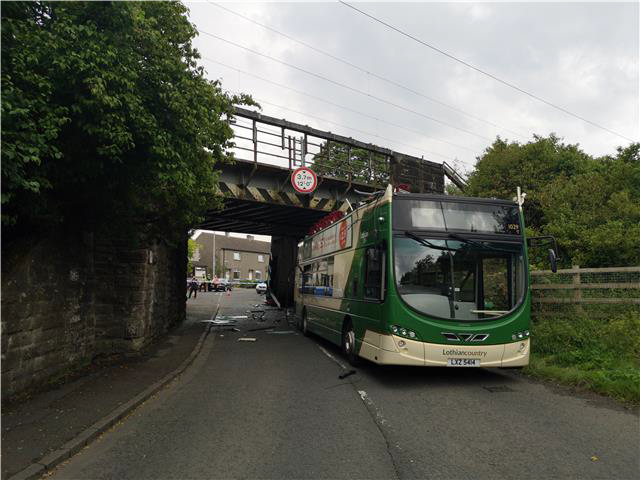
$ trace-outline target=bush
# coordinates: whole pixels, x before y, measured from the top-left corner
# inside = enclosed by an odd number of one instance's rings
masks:
[[[573,385],[586,387],[622,400],[637,404],[640,404],[640,312],[633,310],[623,313],[619,313],[609,319],[591,316],[567,316],[563,317],[543,316],[535,319],[532,331],[532,361],[526,372],[535,376],[549,378]]]

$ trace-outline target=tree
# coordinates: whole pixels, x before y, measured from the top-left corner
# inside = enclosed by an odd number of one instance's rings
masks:
[[[191,275],[193,272],[193,266],[192,262],[193,258],[198,250],[203,246],[197,243],[193,238],[189,238],[187,242],[187,275]]]
[[[578,145],[566,145],[552,133],[549,137],[534,136],[533,141],[523,144],[516,142],[509,143],[499,138],[490,146],[478,160],[468,179],[468,187],[464,189],[466,195],[506,199],[512,200],[516,193],[516,187],[520,186],[527,195],[524,209],[526,225],[538,230],[545,224],[543,209],[540,204],[540,193],[548,183],[559,176],[569,177],[585,169],[589,156],[579,149]]]
[[[527,194],[524,208],[528,234],[551,234],[557,238],[564,267],[573,264],[592,267],[634,265],[640,264],[640,250],[636,244],[640,234],[640,144],[633,144],[625,148],[618,148],[617,155],[594,159],[579,149],[578,145],[566,145],[555,134],[546,138],[537,136],[526,144],[508,143],[498,138],[479,159],[469,178],[469,187],[463,192],[467,195],[508,199],[514,198],[516,186],[520,186]],[[532,252],[532,263],[541,266],[545,264],[541,257]]]
[[[316,173],[320,175],[330,176],[335,178],[348,179],[350,174],[352,181],[369,184],[377,184],[386,186],[389,180],[389,166],[383,156],[363,149],[351,148],[346,145],[335,142],[325,142],[321,148],[320,152],[314,156],[313,160]]]
[[[571,178],[559,177],[550,182],[540,195],[547,222],[544,228],[545,233],[555,235],[565,251],[570,255],[571,263],[587,266],[619,266],[640,264],[640,249],[637,242],[640,237],[640,144],[633,144],[624,149],[619,147],[617,156],[591,160],[587,170]]]
[[[2,6],[2,225],[13,225],[11,231],[29,230],[37,226],[72,224],[88,229],[111,223],[148,226],[153,234],[173,231],[180,236],[199,219],[202,211],[215,205],[217,179],[213,164],[228,161],[226,150],[231,146],[232,130],[226,121],[234,103],[253,103],[248,96],[232,97],[222,91],[219,83],[207,80],[191,42],[197,32],[187,18],[187,8],[180,2],[12,2]]]

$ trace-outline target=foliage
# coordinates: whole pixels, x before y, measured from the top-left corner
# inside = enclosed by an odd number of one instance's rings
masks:
[[[593,267],[633,265],[640,265],[640,251],[637,247],[637,240],[640,236],[640,143],[618,149],[617,155],[594,159],[574,145],[563,144],[554,134],[547,138],[535,136],[533,141],[523,144],[515,142],[509,143],[499,138],[481,156],[469,178],[469,187],[464,191],[466,195],[512,199],[515,195],[515,190],[518,185],[527,193],[524,212],[528,235],[549,234],[556,236],[561,250],[562,265],[567,266],[574,264]],[[534,256],[534,264],[543,262]]]
[[[182,232],[207,208],[214,206],[216,175],[212,165],[228,160],[224,151],[231,145],[232,131],[225,118],[232,113],[233,103],[253,103],[247,96],[231,97],[222,92],[219,83],[207,80],[191,42],[197,32],[187,18],[187,8],[180,2],[12,2],[2,5],[2,223],[26,230],[36,225],[76,224],[88,228],[110,222],[158,226],[158,230]]]
[[[619,149],[617,156],[592,160],[585,171],[571,178],[559,177],[554,179],[541,194],[541,202],[547,218],[545,233],[555,235],[563,246],[564,250],[570,253],[572,263],[584,266],[640,265],[640,249],[637,242],[640,237],[640,158],[639,154],[640,144],[636,144],[624,149]]]
[[[539,229],[545,224],[544,212],[540,202],[540,194],[548,183],[559,176],[570,177],[585,167],[589,157],[575,145],[565,145],[555,135],[546,138],[535,136],[533,141],[523,145],[517,142],[509,143],[499,138],[490,146],[478,160],[474,170],[468,178],[468,186],[464,193],[471,196],[479,196],[506,199],[512,199],[516,193],[516,187],[520,186],[527,195],[524,209],[526,225]]]
[[[353,182],[372,183],[386,186],[388,182],[389,178],[388,164],[382,155],[376,154],[363,149],[351,148],[346,145],[333,142],[328,142],[329,147],[327,149],[327,141],[322,147],[320,152],[313,157],[314,169],[317,174],[339,178],[348,179],[350,175]]]
[[[194,239],[188,237],[187,248],[187,277],[193,273],[193,267],[192,260],[197,250],[203,246],[197,243]]]
[[[608,319],[591,315],[579,316],[541,316],[535,320],[532,330],[532,361],[526,372],[539,377],[549,378],[573,385],[586,387],[636,404],[640,403],[640,313],[634,309]]]

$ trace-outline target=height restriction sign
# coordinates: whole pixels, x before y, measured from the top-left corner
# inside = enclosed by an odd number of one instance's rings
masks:
[[[292,172],[291,177],[291,181],[292,185],[297,192],[302,193],[311,193],[316,189],[317,185],[317,177],[315,173],[310,168],[306,167],[300,167]]]

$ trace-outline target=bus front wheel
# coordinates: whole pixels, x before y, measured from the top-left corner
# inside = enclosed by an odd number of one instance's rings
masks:
[[[342,350],[347,359],[352,366],[358,366],[360,362],[359,363],[359,358],[356,352],[356,338],[354,329],[351,320],[347,319],[344,324],[342,338]]]

